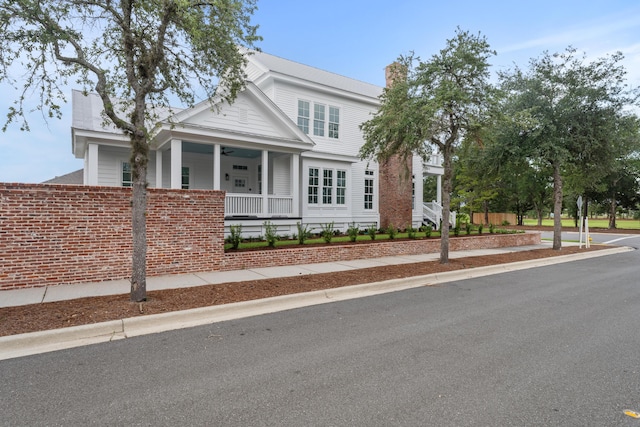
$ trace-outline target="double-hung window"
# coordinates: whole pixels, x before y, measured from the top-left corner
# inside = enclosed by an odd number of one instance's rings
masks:
[[[298,100],[298,114],[297,125],[305,134],[309,133],[310,109],[310,104],[308,101]]]
[[[304,100],[298,100],[297,126],[307,135],[312,130],[314,136],[323,137],[327,137],[333,139],[339,139],[340,117],[340,108],[336,106],[327,105],[317,102],[312,102]]]
[[[308,204],[318,204],[319,177],[319,168],[309,168],[308,195]]]
[[[333,206],[346,205],[347,172],[344,170],[337,170],[329,168],[309,168],[308,199],[309,204]],[[319,179],[322,175],[322,180]]]
[[[341,205],[346,205],[346,171],[342,170],[337,170],[336,188],[336,204]]]
[[[313,134],[316,136],[325,136],[325,106],[321,104],[315,103],[314,106],[314,117]]]
[[[329,109],[328,138],[339,139],[339,108],[331,106],[330,105]]]
[[[131,187],[132,185],[132,171],[131,164],[128,162],[122,162],[121,167],[121,185],[124,187]]]
[[[364,191],[364,210],[373,210],[374,183],[374,170],[365,170]]]
[[[333,202],[332,192],[333,188],[333,169],[323,169],[323,185],[322,192],[323,196],[322,201],[323,204],[332,204]]]
[[[181,170],[181,188],[184,189],[189,189],[190,181],[190,172],[189,167],[182,167]]]

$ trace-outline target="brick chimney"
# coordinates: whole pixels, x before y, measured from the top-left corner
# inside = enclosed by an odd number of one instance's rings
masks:
[[[403,230],[412,225],[412,198],[413,194],[412,179],[412,158],[403,161],[397,154],[384,161],[379,164],[379,202],[380,228],[386,228],[391,224],[396,228]],[[406,70],[396,61],[385,68],[386,87],[391,87],[398,78],[406,78]]]

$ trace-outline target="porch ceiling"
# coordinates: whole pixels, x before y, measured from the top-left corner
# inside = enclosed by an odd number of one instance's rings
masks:
[[[261,156],[261,151],[236,147],[223,146],[222,149],[225,153],[232,154],[232,157],[245,158],[256,158]],[[212,155],[214,150],[214,145],[200,144],[188,142],[184,141],[183,144],[183,152],[187,152],[199,154],[207,154]]]

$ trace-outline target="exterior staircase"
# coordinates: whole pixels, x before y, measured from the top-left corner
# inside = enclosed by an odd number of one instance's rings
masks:
[[[434,226],[434,229],[438,230],[442,219],[442,214],[443,210],[441,205],[435,201],[423,203],[423,224],[430,224]],[[456,221],[456,212],[450,211],[450,227],[455,225]]]

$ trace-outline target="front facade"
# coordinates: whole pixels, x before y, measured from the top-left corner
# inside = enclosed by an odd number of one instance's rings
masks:
[[[242,223],[244,236],[263,234],[262,225],[267,220],[276,225],[279,234],[295,234],[299,222],[316,232],[324,224],[334,222],[335,229],[344,230],[352,223],[364,228],[374,224],[380,227],[380,212],[379,169],[377,163],[359,159],[358,152],[364,141],[359,126],[377,111],[382,88],[260,52],[249,55],[247,86],[232,105],[222,104],[212,109],[210,103],[204,102],[189,109],[158,112],[160,121],[151,141],[148,180],[150,187],[163,188],[213,189],[226,191],[225,208],[225,226]],[[74,91],[72,137],[74,155],[85,160],[83,184],[102,186],[131,186],[129,139],[117,130],[103,125],[101,102],[97,96]],[[413,198],[411,202],[412,222],[415,227],[423,223],[422,173],[442,175],[437,155],[425,166],[419,157],[413,160]]]

